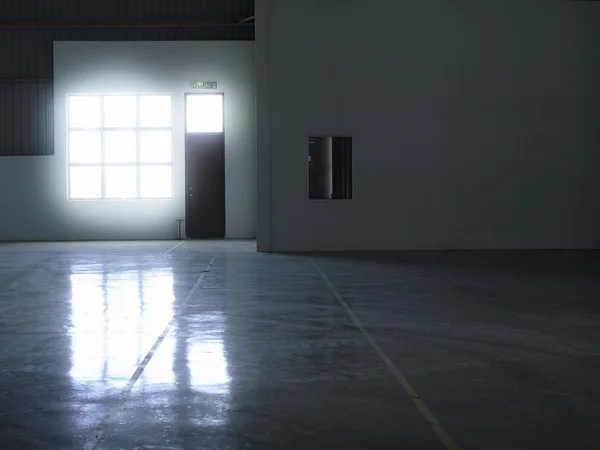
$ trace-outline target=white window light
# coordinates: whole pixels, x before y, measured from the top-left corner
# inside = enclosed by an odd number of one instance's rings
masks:
[[[94,128],[99,128],[101,125],[101,96],[71,96],[69,99],[69,119],[68,123],[70,128],[81,128],[85,129]]]
[[[104,126],[120,128],[135,127],[137,122],[137,116],[136,112],[137,108],[137,97],[128,95],[112,95],[110,96],[104,96]]]
[[[101,167],[92,166],[90,167],[76,167],[72,166],[69,173],[70,177],[70,189],[69,193],[71,198],[94,199],[99,199],[102,195],[102,171]]]
[[[173,197],[173,161],[171,95],[69,95],[68,100],[68,157],[69,199],[75,200],[126,199],[167,199]]]
[[[108,163],[137,163],[137,154],[136,150],[137,146],[137,140],[136,131],[106,131],[104,134],[104,161]]]
[[[171,95],[145,95],[140,97],[139,101],[140,111],[140,126],[147,128],[170,128],[172,125],[171,102]]]
[[[186,130],[190,133],[208,133],[212,132],[217,133],[223,132],[223,95],[217,94],[196,94],[192,95],[188,95],[186,103],[187,107],[186,115],[187,119]]]
[[[69,159],[71,163],[101,163],[102,157],[101,133],[98,131],[71,131],[69,135]]]
[[[105,174],[105,198],[118,199],[137,198],[137,168],[134,166],[108,166],[104,168]]]
[[[142,131],[140,134],[140,161],[146,163],[168,163],[172,162],[172,136],[171,131]]]

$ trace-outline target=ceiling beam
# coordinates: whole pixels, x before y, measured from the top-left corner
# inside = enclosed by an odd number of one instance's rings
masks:
[[[227,22],[214,20],[194,21],[110,21],[104,22],[100,21],[78,22],[20,22],[4,21],[0,22],[0,29],[48,29],[97,28],[187,28],[210,27],[251,27],[255,25],[250,22],[251,18],[244,19]]]

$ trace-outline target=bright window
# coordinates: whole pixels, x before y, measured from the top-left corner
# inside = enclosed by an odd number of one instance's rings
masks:
[[[207,133],[214,132],[219,133],[223,132],[223,95],[219,94],[196,94],[187,96],[187,109],[186,113],[187,119],[186,131],[189,133]]]
[[[150,199],[173,198],[173,163],[171,100],[171,95],[69,95],[68,100],[68,157],[69,199],[75,200],[122,199]]]

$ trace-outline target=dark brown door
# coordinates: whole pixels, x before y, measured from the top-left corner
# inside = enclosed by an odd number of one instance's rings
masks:
[[[186,236],[191,239],[220,238],[225,238],[225,179],[224,156],[224,138],[223,133],[186,133],[185,157],[186,197]]]

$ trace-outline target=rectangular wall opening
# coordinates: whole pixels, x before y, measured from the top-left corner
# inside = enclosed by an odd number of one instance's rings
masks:
[[[344,200],[353,198],[353,168],[352,145],[352,136],[310,136],[309,141],[308,163],[309,173],[309,200]]]

